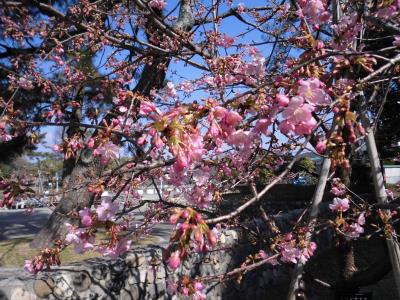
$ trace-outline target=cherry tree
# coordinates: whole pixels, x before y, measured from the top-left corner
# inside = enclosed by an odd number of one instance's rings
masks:
[[[59,253],[67,246],[74,246],[77,253],[93,250],[114,258],[130,249],[133,235],[147,234],[156,223],[168,221],[176,227],[164,257],[170,268],[175,269],[192,253],[218,249],[220,232],[241,222],[240,218],[251,206],[259,206],[259,215],[252,217],[270,220],[274,217],[260,206],[261,199],[274,186],[289,176],[294,165],[304,151],[312,152],[325,159],[308,218],[300,218],[289,233],[276,231],[273,239],[254,255],[254,260],[216,278],[191,278],[178,284],[173,292],[198,299],[205,298],[203,281],[227,279],[266,264],[295,264],[294,290],[304,265],[319,247],[313,240],[315,226],[324,224],[333,229],[340,244],[348,245],[368,230],[383,231],[393,253],[398,252],[396,233],[393,226],[397,219],[395,212],[391,210],[378,175],[374,177],[379,208],[351,192],[351,159],[367,144],[374,173],[378,174],[373,131],[380,114],[371,114],[384,106],[387,94],[399,77],[400,1],[244,1],[240,3],[227,0],[174,0],[26,1],[3,1],[0,10],[0,58],[1,90],[0,142],[5,147],[21,139],[29,144],[39,143],[38,135],[53,128],[62,128],[62,137],[52,150],[64,156],[62,199],[33,244],[44,249],[24,266],[34,273],[60,263]],[[2,206],[11,206],[17,196],[32,192],[12,177],[1,179]],[[241,184],[249,185],[254,193],[251,198],[232,206],[231,212],[220,209],[224,202],[223,194]],[[331,221],[318,220],[318,207],[327,183],[335,197],[329,207],[332,212]],[[144,201],[136,189],[146,183],[154,183],[159,197],[154,202]],[[144,222],[136,228],[131,227],[134,209],[145,207]],[[266,169],[273,175],[260,191],[256,185],[259,173]],[[103,228],[111,238],[106,242],[96,240],[96,228]],[[114,195],[93,206],[106,189]],[[162,191],[159,186],[161,180],[173,186],[173,191]],[[124,200],[123,210],[119,209],[121,196]]]

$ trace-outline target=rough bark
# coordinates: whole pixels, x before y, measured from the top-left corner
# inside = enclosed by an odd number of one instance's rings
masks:
[[[93,195],[87,190],[87,184],[93,179],[99,175],[101,171],[101,167],[95,158],[87,157],[92,154],[84,151],[76,163],[75,160],[69,160],[64,163],[63,183],[65,192],[62,195],[61,199],[47,222],[37,235],[31,244],[31,247],[40,248],[52,246],[53,242],[58,239],[63,239],[67,232],[65,223],[76,224],[78,219],[71,218],[71,212],[79,210],[84,207],[90,207],[93,201]]]

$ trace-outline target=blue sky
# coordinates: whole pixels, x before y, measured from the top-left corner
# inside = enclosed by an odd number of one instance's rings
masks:
[[[170,65],[166,80],[176,83],[181,81],[181,78],[192,79],[200,77],[203,71],[200,70],[191,66],[186,66],[184,62],[180,61],[177,62],[173,61]],[[248,25],[242,23],[234,17],[230,17],[223,20],[222,24],[219,27],[219,31],[228,35],[234,37],[243,32],[248,28]],[[243,44],[263,41],[263,35],[258,31],[254,30],[237,40],[237,43],[241,43]],[[47,146],[51,146],[56,142],[60,135],[60,128],[48,127],[43,130],[47,133],[46,141]],[[268,1],[255,0],[251,1],[233,1],[233,6],[236,6],[240,3],[244,3],[245,7],[254,7],[266,5]],[[200,91],[196,91],[186,98],[185,102],[188,101],[199,100],[210,95]],[[108,47],[104,50],[104,54],[100,53],[97,54],[94,60],[94,65],[102,65],[103,63],[100,57],[106,57],[111,53],[112,49]],[[271,48],[269,44],[257,46],[261,53],[266,57],[270,54]],[[49,72],[51,65],[50,63],[42,63],[41,66],[46,74],[52,75]],[[175,7],[177,1],[168,1],[166,12]],[[212,24],[207,24],[201,30],[201,31],[214,29]],[[229,9],[224,3],[219,10],[222,12]],[[103,73],[110,72],[104,66],[98,70]],[[38,150],[45,151],[49,149],[43,145],[40,145]],[[118,56],[121,60],[127,53],[122,52]],[[203,63],[198,57],[194,57],[193,60]],[[206,6],[211,1],[202,1]],[[221,55],[225,55],[225,51],[221,49]],[[233,50],[228,50],[228,54],[231,54]],[[177,11],[173,12],[176,16]]]

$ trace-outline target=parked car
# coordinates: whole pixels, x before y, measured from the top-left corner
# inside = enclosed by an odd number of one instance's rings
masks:
[[[43,202],[38,199],[34,198],[30,198],[26,200],[26,203],[28,207],[44,207]]]
[[[13,203],[12,208],[15,209],[21,209],[30,208],[43,207],[43,202],[35,198],[27,198],[21,199],[23,198],[19,199],[18,199]]]
[[[12,208],[15,209],[25,209],[23,208],[27,207],[26,201],[23,199],[18,199],[12,204]]]

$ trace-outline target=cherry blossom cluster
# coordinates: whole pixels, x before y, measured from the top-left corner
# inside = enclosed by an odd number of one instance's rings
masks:
[[[333,178],[331,186],[331,193],[336,196],[333,201],[329,206],[330,210],[338,214],[336,218],[332,223],[336,230],[339,234],[344,236],[346,240],[351,240],[359,238],[362,233],[364,233],[365,217],[366,213],[364,212],[358,213],[358,215],[355,219],[353,218],[346,218],[343,213],[347,212],[350,208],[350,203],[349,196],[346,195],[346,187],[339,178]]]
[[[316,127],[317,122],[312,114],[317,108],[329,105],[331,101],[331,97],[327,94],[323,88],[323,84],[317,77],[305,80],[300,80],[296,96],[292,97],[290,100],[284,95],[278,95],[276,99],[279,105],[285,107],[282,113],[283,121],[279,123],[279,128],[283,133],[288,134],[291,130],[296,134],[310,134],[312,130]]]
[[[214,229],[211,230],[205,222],[200,214],[191,208],[187,208],[183,210],[176,209],[170,219],[171,224],[176,224],[175,232],[171,239],[171,244],[164,252],[164,256],[165,260],[168,260],[169,267],[172,269],[177,269],[181,263],[191,251],[196,252],[206,252],[217,244],[217,235]],[[176,245],[178,249],[174,249]]]
[[[206,300],[205,287],[201,282],[197,280],[192,280],[187,276],[183,275],[178,282],[174,282],[174,280],[170,279],[167,282],[167,290],[168,294],[173,295],[178,295],[182,297],[187,298],[199,300]]]
[[[60,256],[61,250],[62,252],[63,245],[61,241],[56,241],[54,248],[46,248],[40,251],[40,254],[36,256],[31,260],[25,260],[24,268],[28,273],[36,274],[44,269],[48,269],[52,266],[61,264]]]

